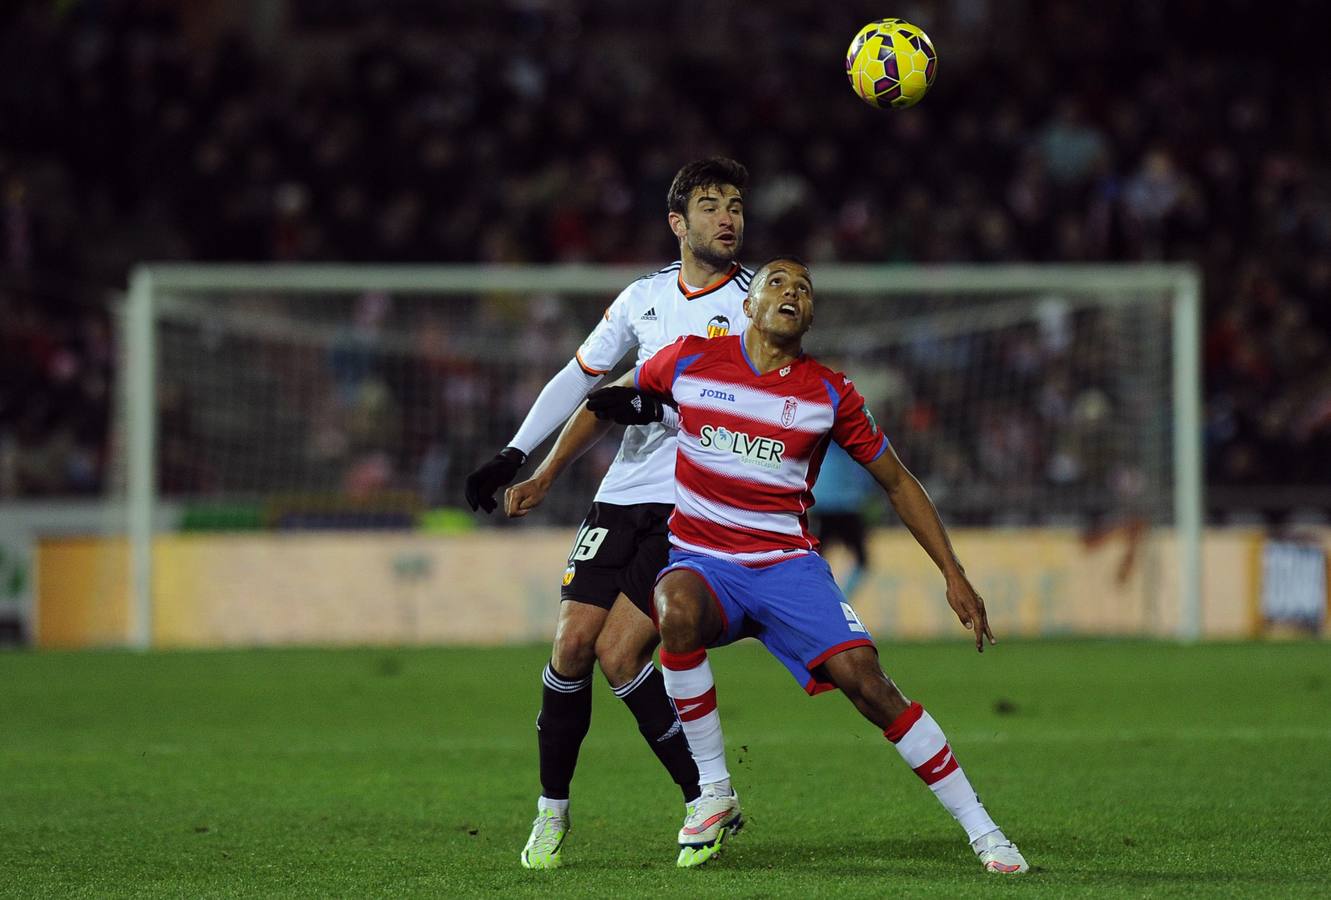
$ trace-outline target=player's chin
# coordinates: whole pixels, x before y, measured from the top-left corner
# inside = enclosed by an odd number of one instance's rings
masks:
[[[738,239],[725,240],[717,239],[712,242],[712,248],[717,257],[730,262],[734,260],[738,254],[740,243]]]
[[[800,319],[777,314],[774,321],[771,321],[769,330],[776,335],[787,338],[794,338],[803,336],[808,330],[808,326]]]

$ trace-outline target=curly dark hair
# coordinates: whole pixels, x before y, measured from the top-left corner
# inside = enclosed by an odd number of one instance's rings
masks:
[[[749,176],[747,168],[735,160],[723,157],[711,157],[690,162],[680,169],[672,181],[667,196],[668,211],[687,216],[688,203],[695,189],[703,187],[730,185],[743,193],[747,187]]]

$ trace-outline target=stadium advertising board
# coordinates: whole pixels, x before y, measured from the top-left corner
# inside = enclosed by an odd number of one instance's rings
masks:
[[[554,628],[559,583],[568,563],[569,535],[566,529],[529,530],[520,539],[498,532],[444,537],[395,533],[164,535],[156,543],[153,644],[164,647],[383,644],[506,644],[549,640]],[[1033,637],[1072,634],[1173,636],[1178,624],[1177,588],[1168,581],[1172,537],[1158,536],[1135,542],[1126,532],[1088,543],[1080,532],[1059,529],[957,530],[954,541],[988,606],[1000,637]],[[42,647],[122,644],[129,616],[122,543],[93,538],[44,539],[39,545],[37,641]],[[862,619],[881,640],[959,637],[961,633],[942,596],[942,579],[909,535],[898,529],[876,531],[870,544],[872,570],[853,600]],[[1203,635],[1216,639],[1261,634],[1264,596],[1280,588],[1263,582],[1265,537],[1260,529],[1211,529],[1205,541],[1206,600]],[[1318,536],[1331,547],[1331,529]],[[834,551],[829,558],[835,569],[842,562]]]

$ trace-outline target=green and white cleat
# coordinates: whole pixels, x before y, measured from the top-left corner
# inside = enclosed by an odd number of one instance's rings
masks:
[[[570,820],[568,812],[548,809],[539,809],[529,838],[520,856],[523,867],[530,869],[553,869],[561,866],[561,847],[570,828]]]
[[[1004,875],[1018,875],[1029,871],[1029,865],[1017,847],[998,830],[983,836],[975,841],[972,846],[987,872]]]
[[[737,794],[733,792],[726,794],[720,794],[713,784],[704,787],[698,799],[687,806],[686,818],[678,837],[680,851],[677,861],[677,867],[695,867],[703,864],[720,853],[728,837],[740,831],[744,823]]]

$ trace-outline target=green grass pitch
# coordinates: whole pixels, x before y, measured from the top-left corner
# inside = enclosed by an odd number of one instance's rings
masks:
[[[882,645],[886,669],[935,715],[989,808],[1036,867],[1030,875],[1008,881],[982,873],[958,828],[883,739],[836,693],[809,699],[753,641],[712,653],[731,766],[750,824],[721,857],[702,870],[677,871],[673,840],[684,811],[678,794],[643,744],[628,713],[598,680],[593,721],[573,789],[573,827],[561,871],[528,872],[517,863],[538,795],[534,725],[546,648],[295,650],[193,653],[0,653],[0,895],[66,897],[163,896],[741,896],[745,897],[1022,896],[1328,896],[1331,878],[1331,645],[1305,642],[1181,647],[1147,642],[1004,642],[979,657],[962,636],[948,644]]]

